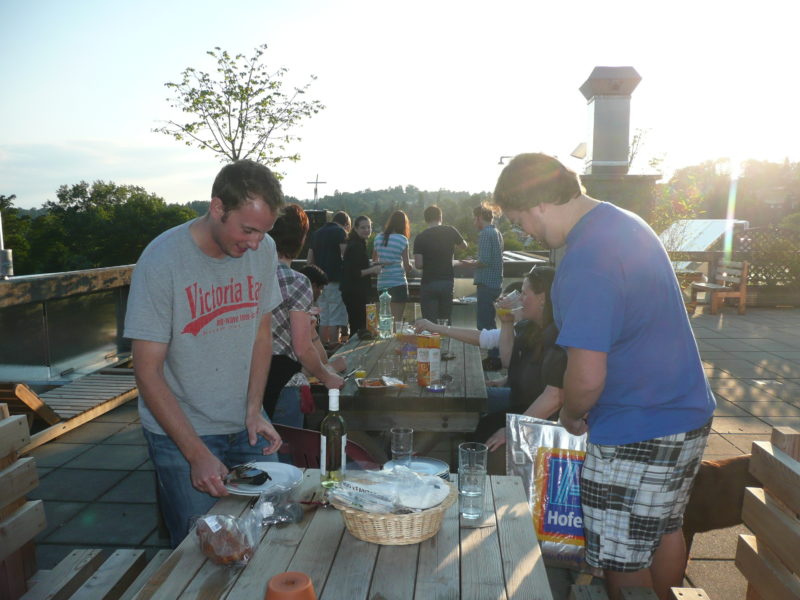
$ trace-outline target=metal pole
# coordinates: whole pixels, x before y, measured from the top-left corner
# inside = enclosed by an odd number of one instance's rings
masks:
[[[2,214],[0,211],[0,280],[6,280],[14,275],[13,265],[12,249],[4,249],[2,218]]]
[[[314,185],[314,204],[315,208],[318,208],[318,184],[324,184],[328,183],[324,181],[319,181],[319,177],[317,173],[314,181],[306,182]]]

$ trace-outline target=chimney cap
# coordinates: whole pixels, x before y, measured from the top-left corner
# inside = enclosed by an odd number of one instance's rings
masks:
[[[590,76],[579,89],[586,99],[589,100],[595,96],[600,95],[614,95],[623,96],[630,95],[641,81],[641,77],[633,67],[627,66],[622,67],[595,67]]]

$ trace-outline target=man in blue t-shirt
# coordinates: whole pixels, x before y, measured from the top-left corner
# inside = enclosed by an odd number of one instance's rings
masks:
[[[493,199],[509,218],[549,248],[567,247],[553,283],[552,294],[555,321],[560,333],[556,342],[567,349],[568,359],[560,421],[573,435],[588,432],[587,454],[581,476],[587,563],[604,570],[611,598],[617,598],[621,586],[653,587],[661,599],[670,597],[670,587],[681,585],[686,558],[681,526],[686,503],[706,442],[715,405],[669,257],[652,229],[637,215],[587,196],[577,175],[554,158],[541,154],[525,154],[515,157],[501,173]]]
[[[480,204],[473,209],[474,223],[479,232],[477,260],[464,262],[475,265],[473,282],[476,286],[477,303],[476,308],[476,325],[479,330],[486,329],[494,329],[496,325],[495,319],[496,315],[494,303],[500,295],[503,278],[503,250],[504,246],[502,236],[493,223],[494,216],[491,208]],[[499,352],[496,348],[488,351],[488,358],[484,365],[487,370],[498,370],[500,367]]]

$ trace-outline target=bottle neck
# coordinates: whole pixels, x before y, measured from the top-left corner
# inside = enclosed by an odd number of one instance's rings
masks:
[[[328,408],[329,412],[339,412],[339,394],[334,395],[329,393],[329,404]]]

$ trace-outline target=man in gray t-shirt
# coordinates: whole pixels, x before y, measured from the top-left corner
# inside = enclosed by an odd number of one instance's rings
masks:
[[[135,373],[140,392],[139,405],[141,420],[158,480],[159,503],[174,547],[187,535],[190,517],[205,514],[220,496],[227,495],[224,479],[232,466],[253,461],[273,461],[282,440],[262,412],[262,399],[272,354],[271,312],[282,299],[276,276],[277,260],[274,243],[266,233],[271,229],[284,202],[280,185],[269,169],[250,160],[241,160],[225,166],[214,181],[208,214],[164,232],[147,246],[134,269],[128,301],[124,336],[132,339]]]

